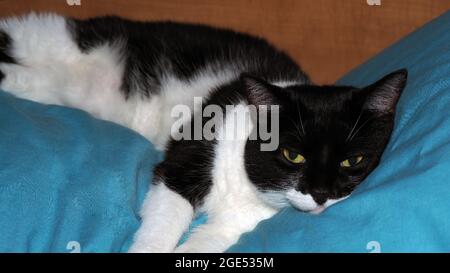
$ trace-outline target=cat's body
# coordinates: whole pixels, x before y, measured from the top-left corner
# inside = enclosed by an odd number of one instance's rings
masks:
[[[166,159],[155,169],[155,180],[141,212],[143,221],[130,252],[172,252],[197,211],[205,211],[208,215],[208,222],[199,228],[177,251],[190,252],[221,252],[236,242],[241,234],[254,228],[261,220],[269,218],[282,207],[291,204],[304,211],[318,211],[346,197],[376,165],[392,129],[394,108],[406,78],[405,72],[399,72],[360,92],[365,95],[353,95],[357,89],[350,87],[312,87],[307,77],[289,57],[271,46],[263,40],[243,34],[201,26],[170,23],[149,23],[133,22],[114,17],[99,18],[86,21],[68,19],[55,15],[31,15],[19,18],[9,18],[0,22],[0,88],[21,97],[44,103],[63,105],[84,110],[99,118],[115,122],[137,131],[166,153]],[[200,115],[207,105],[218,105],[224,109],[226,105],[255,106],[280,104],[280,150],[264,152],[259,151],[261,140],[235,139],[220,138],[227,126],[235,126],[228,117],[237,110],[225,110],[224,126],[215,128],[216,140],[172,140],[174,119],[172,111],[176,105],[184,105],[196,115]],[[367,145],[369,135],[377,135],[376,145],[371,144],[362,171],[362,159],[352,158],[352,162],[359,165],[347,179],[341,170],[328,177],[323,176],[325,168],[335,170],[333,161],[344,162],[346,151],[337,148],[344,140],[330,135],[345,130],[346,142],[356,141],[348,148],[353,150],[358,143]],[[326,123],[327,137],[322,129],[310,130],[317,123]],[[203,108],[194,104],[194,97],[203,97]],[[303,151],[303,144],[297,147],[304,140],[313,151]],[[375,97],[368,93],[372,90],[387,92]],[[321,154],[324,160],[313,160],[314,154]],[[182,123],[190,122],[192,115],[183,117]],[[301,151],[306,160],[296,162]],[[201,126],[209,120],[203,117]],[[312,138],[305,137],[309,130]],[[317,181],[318,189],[311,180]]]
[[[5,50],[19,65],[2,65],[2,73],[8,76],[0,83],[4,90],[29,90],[28,94],[22,94],[26,98],[42,101],[43,92],[49,96],[44,101],[48,103],[60,104],[83,109],[99,118],[113,121],[131,128],[145,136],[160,149],[164,148],[170,134],[170,111],[175,104],[192,104],[193,96],[204,97],[215,88],[237,79],[242,72],[253,72],[258,75],[266,75],[277,81],[305,82],[306,77],[288,57],[274,50],[264,41],[231,32],[222,33],[208,27],[170,23],[145,23],[125,21],[116,17],[109,17],[85,21],[68,20],[56,15],[31,15],[24,17],[12,18],[2,22],[0,38],[7,37],[13,45]],[[62,89],[68,90],[74,98],[65,99],[60,94]],[[247,62],[251,54],[251,58],[260,59],[265,55],[264,62],[258,63]],[[287,68],[280,75],[272,68],[278,66]],[[153,120],[140,120],[144,116]],[[180,56],[190,56],[190,59],[184,59]]]

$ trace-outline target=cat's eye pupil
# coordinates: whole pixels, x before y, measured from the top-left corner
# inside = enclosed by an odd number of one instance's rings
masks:
[[[297,157],[297,153],[289,151],[289,158],[294,159]]]
[[[348,159],[350,164],[350,165],[354,165],[357,164],[358,159],[356,157],[352,157]]]

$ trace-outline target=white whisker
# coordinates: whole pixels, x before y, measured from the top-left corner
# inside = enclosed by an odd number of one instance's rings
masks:
[[[301,114],[300,109],[298,103],[298,101],[296,101],[297,110],[299,115],[300,122],[303,134],[304,135],[306,135],[303,123]]]
[[[362,127],[364,127],[364,125],[365,125],[372,119],[370,118],[366,120],[356,131],[351,137],[349,140],[350,141],[356,136]]]
[[[359,115],[353,127],[347,137],[346,140],[347,141],[349,140],[359,121],[362,115],[362,110],[361,110]]]

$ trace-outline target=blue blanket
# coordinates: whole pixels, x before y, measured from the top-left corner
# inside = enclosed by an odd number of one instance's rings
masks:
[[[126,251],[139,224],[139,218],[137,212],[148,188],[152,168],[161,158],[161,154],[155,151],[149,142],[132,131],[110,123],[94,119],[87,114],[78,110],[55,106],[48,106],[16,98],[4,92],[0,93],[0,252],[115,252]]]

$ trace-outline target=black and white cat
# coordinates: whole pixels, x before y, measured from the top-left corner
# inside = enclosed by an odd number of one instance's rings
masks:
[[[238,240],[241,234],[251,230],[262,220],[270,217],[283,207],[291,205],[302,211],[317,213],[348,196],[376,166],[389,139],[393,126],[396,103],[406,83],[407,70],[399,70],[364,88],[345,86],[318,86],[312,84],[294,61],[262,39],[231,31],[196,25],[161,22],[149,23],[129,21],[115,17],[105,17],[86,20],[76,20],[52,14],[30,14],[23,17],[6,18],[0,21],[0,87],[19,97],[45,103],[80,108],[98,118],[111,121],[130,128],[143,135],[158,148],[166,151],[165,160],[156,167],[153,184],[141,210],[142,223],[129,252],[222,252]],[[233,139],[220,138],[227,126],[236,126],[229,118],[234,110],[226,110],[227,104],[245,107],[278,105],[278,127],[279,143],[274,151],[263,151],[259,148],[267,140],[245,138]],[[183,121],[177,131],[189,127],[192,119],[209,105],[217,105],[225,110],[224,123],[214,129],[216,139],[174,140],[172,127],[175,121],[171,111],[178,105],[188,106],[194,112]],[[197,229],[183,245],[177,247],[177,243],[197,212],[207,212],[209,221]],[[201,97],[201,106],[194,102],[194,97]],[[259,120],[253,120],[252,127],[257,129]],[[201,126],[210,119],[202,117]]]

